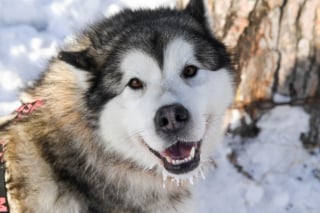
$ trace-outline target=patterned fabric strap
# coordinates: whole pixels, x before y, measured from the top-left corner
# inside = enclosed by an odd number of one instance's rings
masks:
[[[17,113],[16,120],[18,120],[23,116],[25,116],[31,113],[35,110],[43,105],[44,105],[44,101],[42,100],[37,100],[31,103],[26,103],[22,105],[16,110],[14,111]]]
[[[9,213],[10,211],[8,203],[5,176],[5,171],[4,150],[5,142],[4,140],[0,138],[0,213]],[[24,116],[26,116],[33,112],[35,110],[40,107],[44,104],[44,100],[37,100],[31,103],[26,103],[21,106],[14,112],[15,118],[14,116],[13,120],[18,121]]]
[[[4,140],[1,140],[0,138],[0,212],[9,212],[9,207],[7,199],[7,191],[5,185],[5,165],[3,156],[4,154],[4,144],[5,144]]]

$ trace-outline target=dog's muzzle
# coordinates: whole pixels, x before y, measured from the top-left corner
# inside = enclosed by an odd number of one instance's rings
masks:
[[[174,104],[170,105],[167,105],[160,108],[157,110],[154,120],[154,124],[157,132],[161,137],[170,141],[171,145],[164,150],[160,152],[154,150],[150,148],[151,151],[163,161],[163,164],[166,170],[172,173],[177,174],[186,173],[193,170],[199,165],[200,159],[200,151],[201,141],[183,141],[176,139],[175,143],[171,143],[173,138],[180,138],[179,135],[182,136],[186,132],[186,128],[190,119],[190,113],[185,107],[180,104]]]

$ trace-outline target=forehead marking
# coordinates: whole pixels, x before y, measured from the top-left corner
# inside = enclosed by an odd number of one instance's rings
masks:
[[[121,63],[120,68],[124,74],[125,78],[140,77],[144,79],[147,77],[149,78],[153,76],[158,76],[161,72],[159,65],[155,59],[144,51],[137,49],[133,49],[126,53],[123,58]]]
[[[181,72],[181,71],[184,67],[185,66],[190,64],[197,65],[198,65],[194,55],[194,49],[191,43],[188,42],[182,38],[177,38],[168,43],[168,44],[165,50],[164,55],[164,72],[167,73],[174,73]]]
[[[180,73],[185,66],[190,64],[200,66],[198,62],[195,57],[195,52],[192,44],[188,42],[184,39],[180,37],[178,37],[169,42],[164,51],[164,60],[163,69],[162,71],[158,61],[151,55],[140,49],[133,49],[127,52],[122,59],[120,66],[121,71],[124,73],[124,78],[127,82],[131,78],[135,77],[140,78],[143,80],[160,80],[163,71],[165,78],[170,78],[173,76],[178,76],[177,73]]]

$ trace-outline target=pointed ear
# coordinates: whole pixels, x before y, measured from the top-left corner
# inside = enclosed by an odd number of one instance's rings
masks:
[[[95,59],[97,53],[95,49],[91,47],[90,47],[86,49],[85,50],[72,52],[73,51],[60,51],[58,55],[58,59],[63,61],[77,68],[88,71],[92,71],[97,69],[97,63]]]
[[[185,9],[185,11],[195,18],[210,34],[213,34],[212,21],[211,15],[210,11],[208,7],[208,1],[206,0],[190,0],[188,4]]]

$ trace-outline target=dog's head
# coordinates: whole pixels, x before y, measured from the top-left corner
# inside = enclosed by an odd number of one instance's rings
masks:
[[[98,131],[101,135],[109,150],[119,153],[125,158],[134,162],[146,168],[157,168],[172,176],[184,177],[195,173],[208,159],[215,143],[219,140],[221,119],[233,96],[233,74],[230,65],[230,58],[224,45],[215,39],[208,20],[206,7],[203,1],[197,0],[191,0],[186,9],[178,11],[169,9],[126,11],[98,23],[83,33],[79,40],[79,44],[87,47],[82,51],[61,51],[58,58],[72,65],[77,76],[82,79],[81,83],[88,108],[98,115]]]

